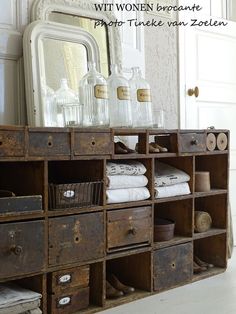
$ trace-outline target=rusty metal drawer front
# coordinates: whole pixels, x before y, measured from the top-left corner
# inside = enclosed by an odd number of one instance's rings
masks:
[[[102,257],[104,252],[104,222],[103,213],[92,213],[90,214],[84,214],[50,219],[49,226],[49,265],[57,265],[90,260]]]
[[[154,252],[154,291],[160,291],[165,290],[176,286],[180,284],[189,282],[191,280],[193,272],[193,262],[192,243],[188,243],[180,245],[162,249]]]
[[[180,135],[179,148],[179,152],[182,153],[188,153],[201,152],[205,152],[206,150],[206,134],[204,133],[181,133]]]
[[[59,294],[52,295],[49,297],[49,301],[50,313],[53,314],[69,314],[74,313],[80,310],[87,308],[89,304],[89,287],[86,288],[70,290],[69,290],[63,294]]]
[[[59,271],[54,272],[49,275],[49,286],[48,288],[51,293],[58,293],[67,291],[68,288],[81,288],[88,287],[89,285],[89,273],[90,267],[88,266],[84,266],[82,267],[78,267],[65,270]]]
[[[11,277],[24,274],[41,271],[44,266],[44,234],[45,230],[44,226],[44,222],[40,221],[31,221],[29,222],[24,222],[4,224],[0,224],[0,265],[4,267],[0,267],[0,277]]]
[[[137,208],[109,211],[107,214],[107,247],[108,251],[120,250],[127,249],[127,247],[137,245],[146,245],[151,243],[152,231],[152,212],[151,207],[141,207]]]
[[[49,156],[62,155],[60,156],[70,155],[70,134],[66,132],[59,132],[55,133],[47,132],[29,132],[29,155],[32,156],[45,156],[45,157]]]
[[[24,156],[25,152],[25,148],[24,131],[17,131],[11,130],[5,131],[1,130],[0,133],[0,156],[3,157],[20,157]]]
[[[112,144],[111,135],[112,134],[108,133],[103,132],[105,133],[75,133],[75,141],[74,146],[75,144],[74,153],[76,155],[105,155],[112,154]]]

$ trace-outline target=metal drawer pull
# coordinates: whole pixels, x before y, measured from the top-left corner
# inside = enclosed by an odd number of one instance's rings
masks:
[[[65,306],[71,303],[71,297],[65,297],[61,299],[59,299],[58,304],[60,306]]]
[[[71,274],[68,274],[64,275],[60,277],[59,278],[59,284],[63,284],[71,282],[71,278],[72,278]]]
[[[128,232],[129,234],[136,235],[137,233],[137,229],[133,227],[131,227]]]
[[[11,252],[12,252],[16,255],[18,256],[22,254],[23,252],[23,248],[21,246],[17,245],[18,246],[14,246],[11,248]]]
[[[200,142],[196,139],[193,139],[191,142],[192,145],[198,145],[199,143]]]

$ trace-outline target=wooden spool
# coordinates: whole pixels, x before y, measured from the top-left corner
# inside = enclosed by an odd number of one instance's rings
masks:
[[[217,137],[217,148],[221,151],[222,151],[226,150],[228,143],[227,135],[224,133],[219,133]]]
[[[209,213],[202,211],[195,211],[195,225],[194,223],[195,232],[197,232],[199,233],[208,231],[211,227],[212,223],[212,219]]]
[[[195,192],[209,192],[211,190],[210,181],[210,174],[209,172],[205,172],[201,171],[202,172],[195,172]]]
[[[216,138],[215,134],[211,133],[210,132],[207,136],[206,145],[208,150],[210,151],[214,151],[216,148]]]

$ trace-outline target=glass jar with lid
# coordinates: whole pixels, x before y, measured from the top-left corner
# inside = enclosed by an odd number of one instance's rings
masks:
[[[129,83],[118,69],[117,65],[111,65],[111,74],[107,80],[109,96],[110,123],[112,127],[132,127],[132,122],[131,101],[130,88]]]
[[[100,127],[106,127],[110,125],[109,116],[108,92],[106,79],[96,70],[96,66],[94,62],[90,62],[88,66],[89,70],[87,74],[81,79],[79,87],[80,101],[83,106],[83,125],[87,127],[91,126]]]
[[[55,96],[56,96],[57,112],[57,124],[59,127],[68,126],[78,126],[82,124],[82,108],[79,102],[79,98],[76,94],[76,92],[69,88],[68,85],[67,79],[63,78],[62,80],[61,78],[61,84],[60,88],[56,91]]]
[[[132,68],[132,76],[129,82],[130,83],[131,93],[132,104],[133,126],[135,127],[152,127],[153,125],[153,117],[151,97],[151,92],[149,83],[142,77],[140,68],[139,67],[136,67]]]

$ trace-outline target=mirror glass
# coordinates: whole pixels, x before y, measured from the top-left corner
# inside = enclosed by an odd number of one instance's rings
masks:
[[[109,75],[109,55],[108,40],[107,27],[105,26],[100,26],[96,28],[95,29],[94,25],[96,21],[93,19],[63,13],[57,12],[51,12],[49,15],[48,19],[54,22],[66,24],[83,28],[85,30],[92,35],[95,39],[99,48],[100,61],[101,73],[106,77],[110,76]]]
[[[86,47],[83,44],[66,41],[58,40],[51,38],[43,38],[40,42],[39,64],[40,68],[40,76],[42,80],[47,86],[51,88],[55,91],[59,89],[60,85],[61,79],[66,78],[68,82],[69,87],[75,91],[78,91],[79,82],[83,76],[87,73],[88,63],[88,59]]]

